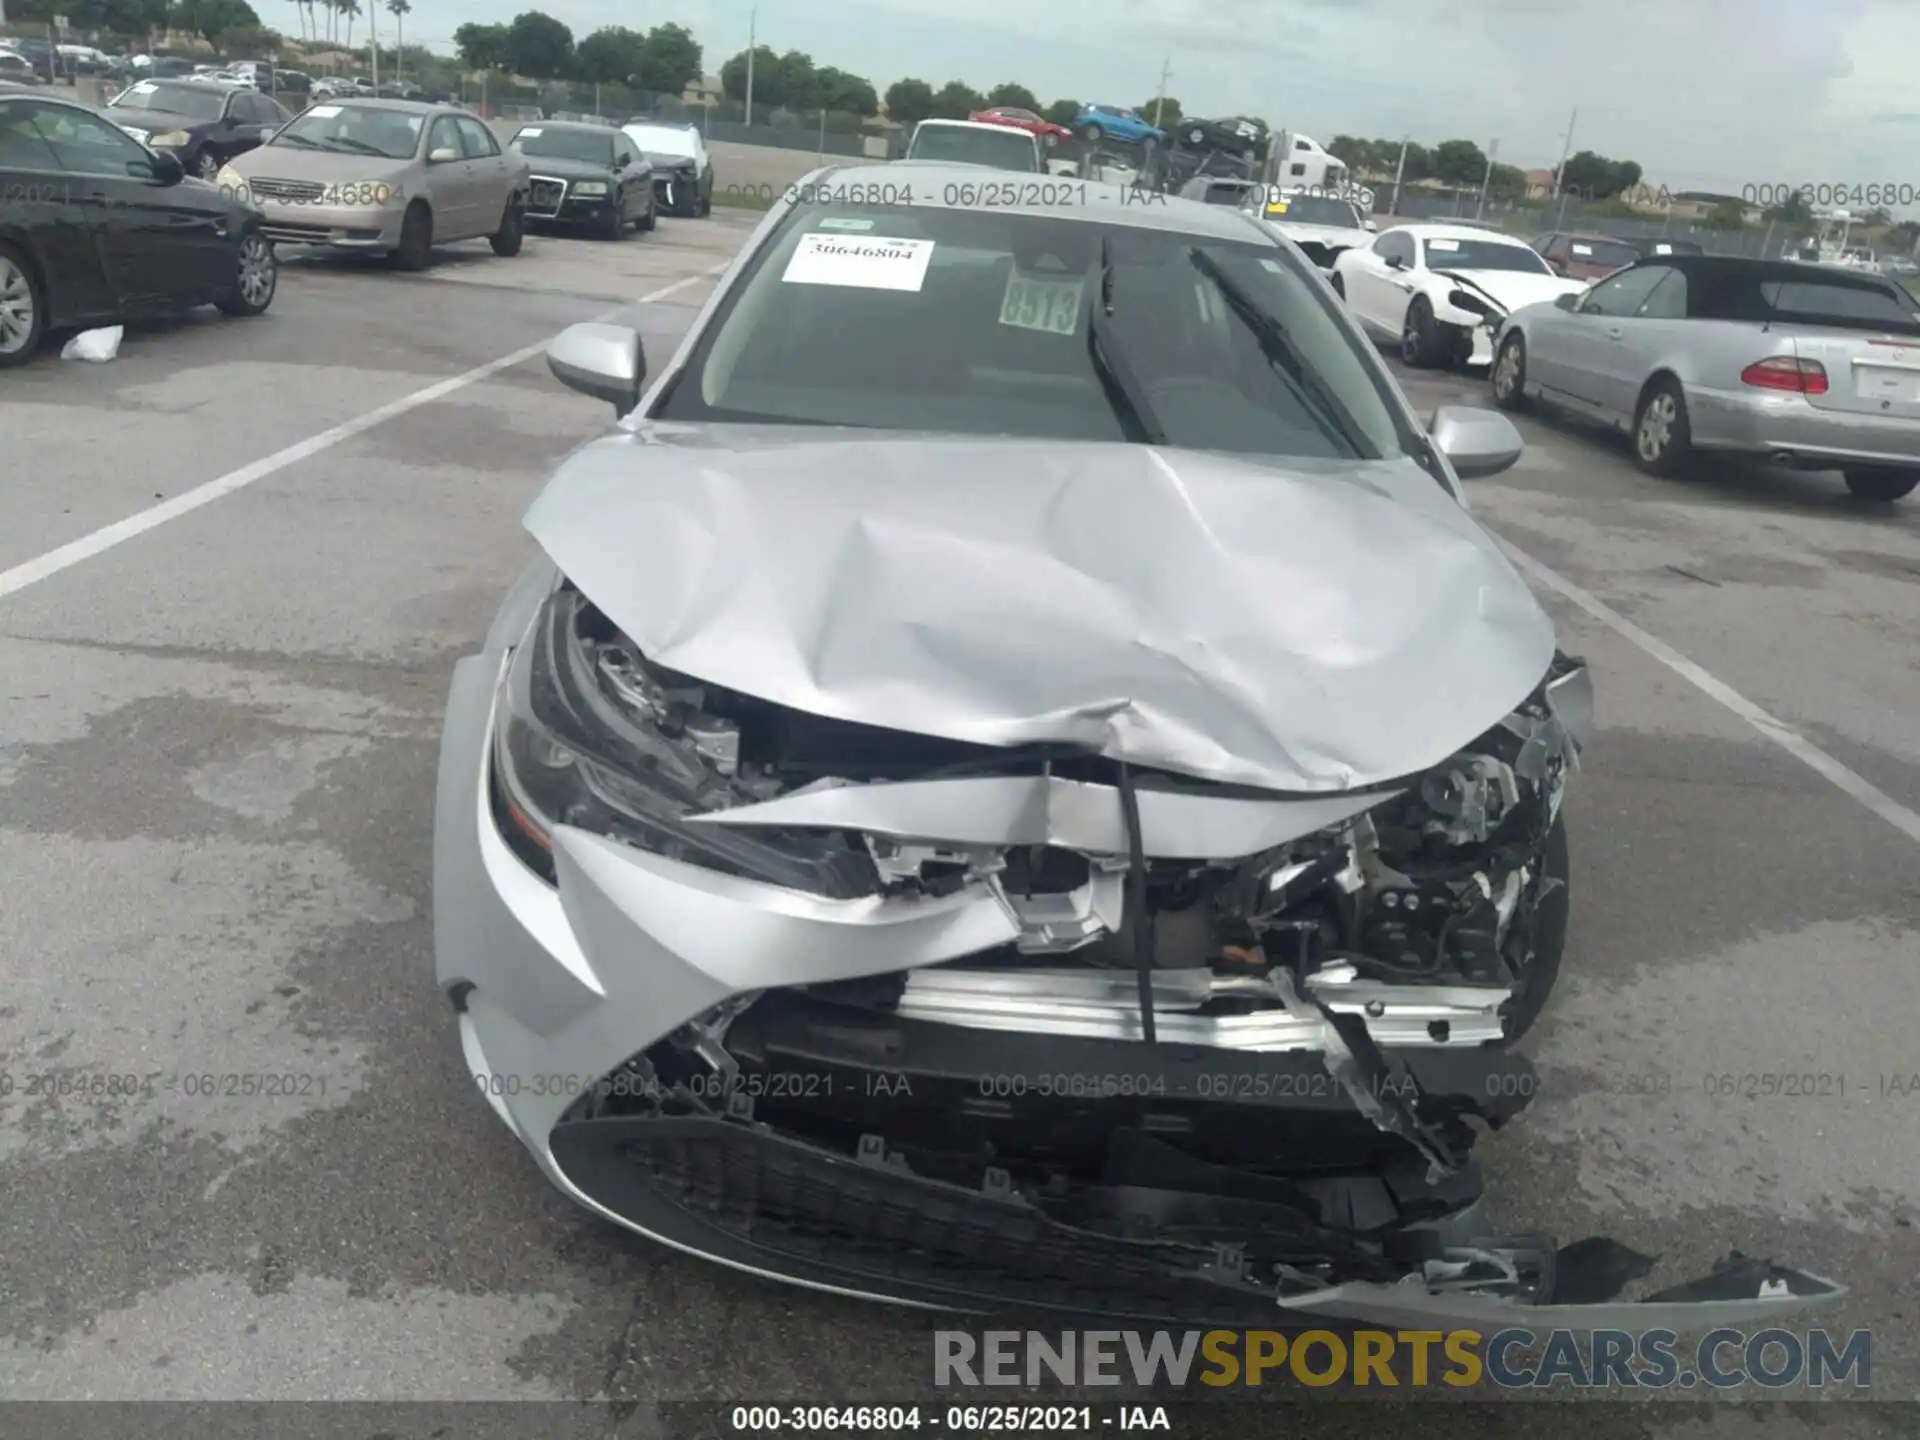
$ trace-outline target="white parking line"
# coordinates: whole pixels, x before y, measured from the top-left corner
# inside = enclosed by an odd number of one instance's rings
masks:
[[[1751,701],[1587,591],[1502,539],[1498,541],[1517,567],[1537,581],[1597,619],[1753,727],[1757,731],[1915,842],[1920,843],[1920,813],[1907,807]]]
[[[552,336],[496,360],[417,391],[372,410],[16,566],[0,573],[0,599],[9,596],[156,528],[401,415],[437,401],[543,353]],[[653,291],[594,318],[603,322],[635,304],[654,303],[724,272],[725,263]]]

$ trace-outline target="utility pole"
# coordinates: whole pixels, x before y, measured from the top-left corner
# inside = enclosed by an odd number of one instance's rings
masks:
[[[1562,157],[1554,172],[1554,189],[1552,199],[1560,198],[1563,185],[1564,167],[1571,152],[1571,144],[1577,119],[1577,107],[1572,113],[1564,139]]]
[[[378,95],[380,82],[379,75],[379,44],[377,34],[377,17],[380,6],[380,0],[369,0],[368,19],[371,56],[371,78],[376,96]]]
[[[1389,212],[1390,215],[1397,215],[1403,177],[1410,137],[1403,138],[1395,173],[1393,197]]]
[[[1490,145],[1487,158],[1487,163],[1479,196],[1476,206],[1475,216],[1476,220],[1482,217],[1497,154],[1499,141],[1495,139]]]
[[[757,8],[750,10],[750,25],[745,92],[745,108],[744,123],[751,126],[753,122],[752,108],[754,81],[754,54],[756,42],[757,20]]]
[[[1170,57],[1167,57],[1163,62],[1155,104],[1152,124],[1157,129],[1161,128],[1162,115],[1170,73]]]

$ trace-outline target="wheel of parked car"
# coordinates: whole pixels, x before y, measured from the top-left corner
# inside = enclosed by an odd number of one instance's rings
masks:
[[[34,356],[45,333],[46,308],[32,267],[23,255],[9,246],[0,243],[0,368],[22,364]]]
[[[620,191],[612,196],[608,207],[606,219],[601,223],[601,238],[611,241],[623,240],[627,233],[630,222],[626,209],[627,202],[625,191]]]
[[[706,218],[710,216],[712,206],[711,191],[710,189],[702,193],[697,206],[697,217]]]
[[[1903,498],[1920,485],[1920,471],[1896,469],[1852,469],[1844,472],[1845,482],[1851,494],[1860,499],[1879,502],[1889,502]]]
[[[431,258],[433,226],[431,211],[424,202],[414,201],[408,208],[403,218],[398,247],[391,253],[390,260],[397,268],[407,271],[418,271],[426,268]]]
[[[495,255],[505,257],[517,256],[523,248],[525,218],[523,202],[516,195],[507,202],[500,227],[488,240]]]
[[[1526,374],[1525,346],[1522,336],[1517,332],[1508,336],[1502,343],[1493,365],[1491,380],[1491,387],[1495,404],[1501,409],[1511,411],[1525,411],[1528,407],[1528,399],[1525,392]]]
[[[1083,128],[1081,133],[1083,139],[1090,143],[1098,143],[1102,137],[1102,130],[1096,125],[1089,124]]]
[[[236,316],[254,316],[263,313],[271,304],[277,290],[278,263],[272,242],[259,230],[248,232],[242,240],[237,253],[234,290],[216,303],[225,314]]]
[[[1443,359],[1442,342],[1430,303],[1425,296],[1414,298],[1407,311],[1401,338],[1401,357],[1409,367],[1425,369],[1437,367]]]
[[[1513,994],[1502,1011],[1503,1037],[1489,1044],[1508,1047],[1526,1035],[1540,1017],[1556,984],[1562,961],[1570,915],[1570,856],[1564,817],[1557,817],[1543,845],[1533,913],[1532,953],[1517,977]]]
[[[638,223],[637,229],[643,232],[653,232],[657,226],[658,210],[656,201],[650,194],[642,217]]]
[[[1636,464],[1646,473],[1664,478],[1678,478],[1689,472],[1693,459],[1689,420],[1683,393],[1678,383],[1670,377],[1662,376],[1653,381],[1644,392],[1635,413],[1633,424],[1633,445]]]

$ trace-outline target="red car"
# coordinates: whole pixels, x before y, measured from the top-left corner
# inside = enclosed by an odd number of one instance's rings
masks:
[[[970,121],[1021,129],[1040,138],[1043,144],[1050,147],[1073,138],[1073,133],[1069,128],[1052,123],[1030,110],[1009,106],[998,106],[974,112],[968,117]]]

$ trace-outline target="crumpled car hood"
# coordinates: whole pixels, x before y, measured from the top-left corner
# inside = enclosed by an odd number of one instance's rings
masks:
[[[1283,791],[1324,792],[1374,784],[1437,764],[1502,718],[1540,682],[1555,651],[1551,622],[1492,540],[1438,483],[1410,461],[1264,463],[1253,458],[1133,445],[974,439],[800,427],[651,425],[582,446],[529,509],[525,525],[558,567],[659,666],[817,715],[992,746],[1061,741],[1193,777]]]
[[[1564,293],[1578,293],[1588,288],[1589,282],[1549,275],[1507,270],[1458,269],[1448,267],[1436,269],[1435,274],[1467,281],[1511,311],[1525,305],[1552,300]]]

